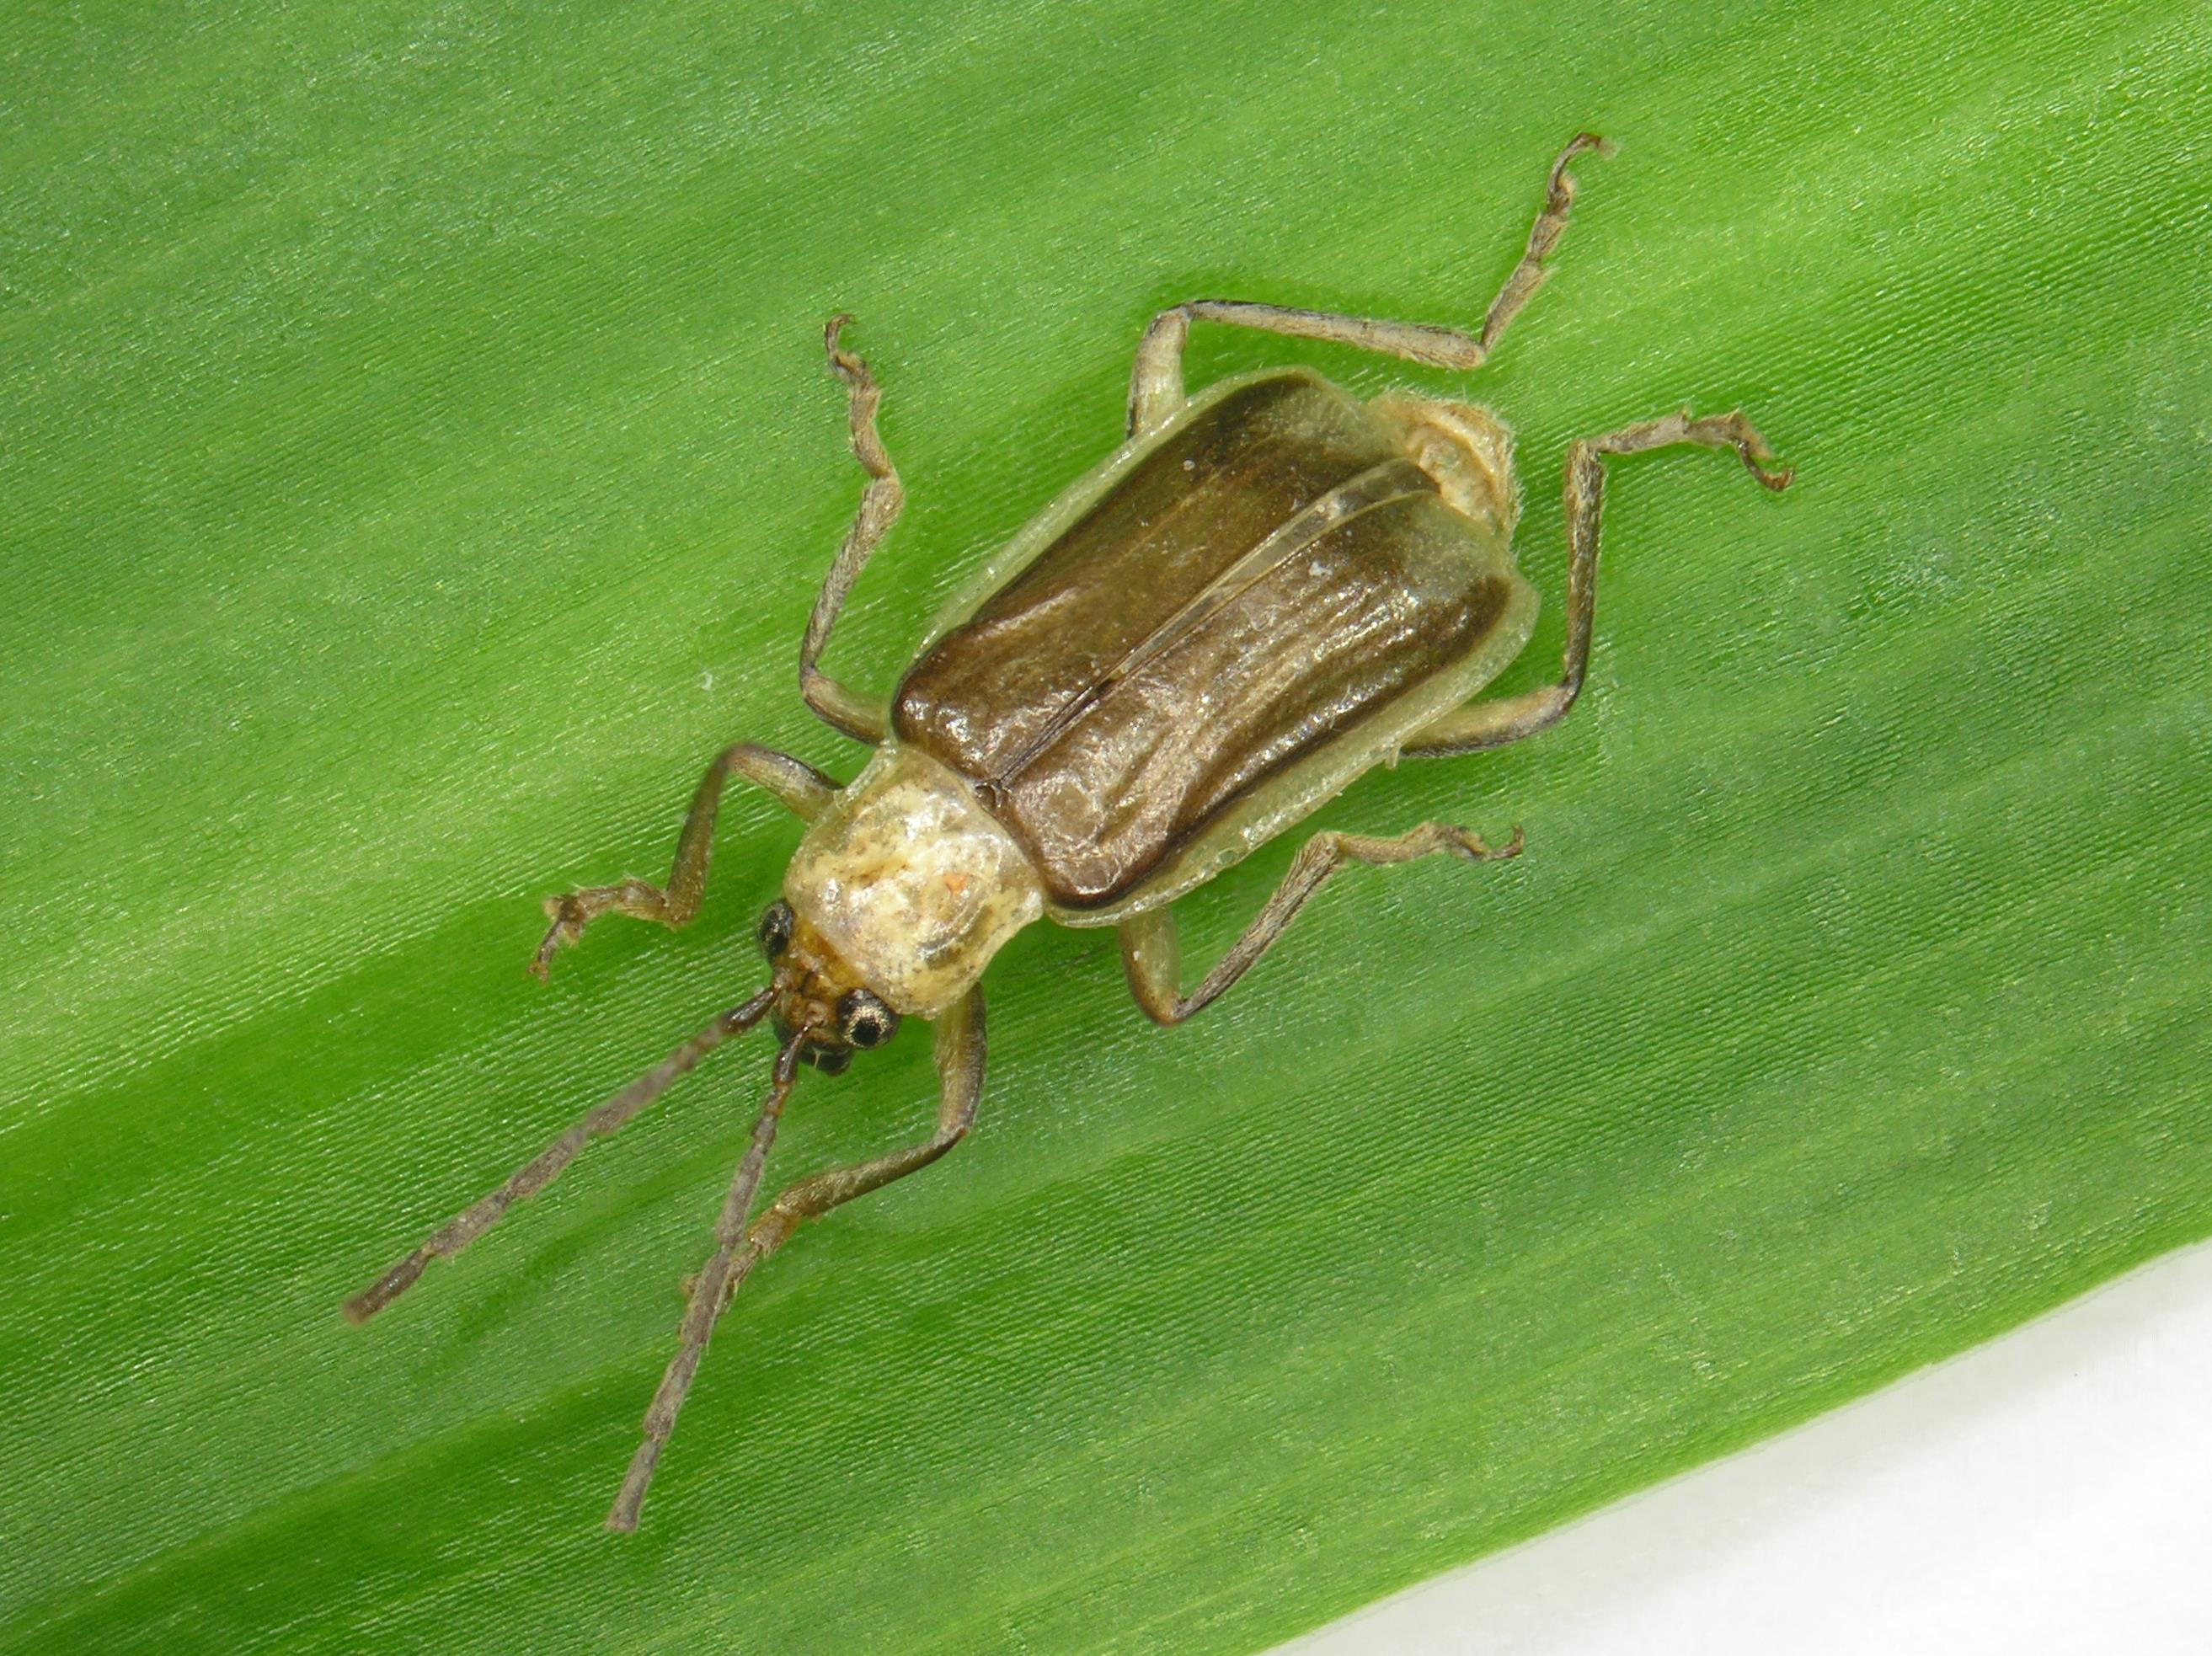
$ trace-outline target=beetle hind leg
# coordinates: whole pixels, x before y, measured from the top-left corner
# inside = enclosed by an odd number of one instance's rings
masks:
[[[1790,469],[1769,470],[1774,455],[1757,429],[1740,411],[1696,420],[1684,411],[1571,445],[1564,486],[1570,546],[1566,628],[1562,676],[1558,682],[1522,695],[1455,707],[1413,733],[1401,749],[1405,757],[1446,756],[1498,747],[1533,736],[1559,722],[1574,705],[1584,682],[1594,620],[1595,588],[1604,482],[1601,458],[1680,445],[1733,450],[1761,485],[1778,492],[1788,487],[1794,474]]]
[[[1480,337],[1438,325],[1388,321],[1241,300],[1201,300],[1185,302],[1158,313],[1143,336],[1133,367],[1128,433],[1141,437],[1163,425],[1185,401],[1182,356],[1192,320],[1202,319],[1375,350],[1431,367],[1466,372],[1482,367],[1508,326],[1547,276],[1547,261],[1565,232],[1576,189],[1568,165],[1585,152],[1609,153],[1610,146],[1594,134],[1582,133],[1572,139],[1554,161],[1548,177],[1545,202],[1530,232],[1526,252],[1489,307]]]
[[[1170,907],[1148,910],[1120,922],[1118,929],[1126,974],[1133,995],[1146,1015],[1163,1025],[1175,1025],[1194,1015],[1237,981],[1285,931],[1307,901],[1346,864],[1395,865],[1445,852],[1472,863],[1508,859],[1520,853],[1523,840],[1517,828],[1509,843],[1494,848],[1463,828],[1430,821],[1392,839],[1324,831],[1307,840],[1279,885],[1243,933],[1188,996],[1182,994],[1180,950],[1176,925]]]

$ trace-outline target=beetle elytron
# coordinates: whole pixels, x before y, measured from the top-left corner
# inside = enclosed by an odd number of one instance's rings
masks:
[[[825,579],[800,646],[801,694],[825,722],[877,750],[849,786],[790,755],[740,743],[713,761],[691,804],[665,887],[632,879],[552,899],[535,973],[607,913],[683,926],[699,907],[721,788],[732,773],[767,789],[810,825],[758,932],[773,977],[418,1247],[345,1308],[362,1321],[558,1174],[591,1137],[619,1128],[724,1040],[770,1019],[778,1040],[771,1088],[734,1180],[609,1527],[630,1530],[717,1319],[753,1267],[805,1221],[937,1160],[969,1131],[983,1086],[983,968],[1014,931],[1044,915],[1069,925],[1115,925],[1133,997],[1160,1023],[1186,1020],[1237,981],[1344,864],[1396,864],[1441,851],[1478,863],[1520,851],[1434,822],[1389,839],[1317,833],[1236,944],[1185,994],[1170,902],[1297,822],[1378,762],[1490,749],[1540,732],[1565,715],[1582,687],[1590,640],[1604,458],[1686,443],[1730,450],[1770,489],[1790,481],[1744,416],[1671,415],[1571,446],[1564,488],[1570,538],[1565,657],[1559,682],[1509,699],[1471,701],[1525,646],[1538,604],[1510,549],[1520,504],[1507,427],[1484,408],[1403,394],[1363,403],[1304,368],[1257,372],[1186,397],[1181,357],[1194,318],[1366,348],[1439,368],[1477,369],[1545,277],[1575,194],[1569,163],[1602,142],[1583,133],[1557,158],[1525,253],[1488,310],[1480,334],[1238,301],[1193,300],[1159,313],[1141,338],[1133,372],[1127,441],[1020,531],[944,616],[888,700],[859,694],[821,673],[817,663],[855,579],[902,507],[902,488],[875,428],[879,388],[829,324],[828,365],[848,388],[853,450],[869,478],[858,514]],[[893,1036],[906,1016],[933,1021],[942,1095],[936,1131],[909,1147],[801,1180],[748,1218],[798,1064],[834,1073]]]

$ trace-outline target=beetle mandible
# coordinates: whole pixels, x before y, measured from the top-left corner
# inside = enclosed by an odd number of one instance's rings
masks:
[[[1520,502],[1508,428],[1486,408],[1398,393],[1364,403],[1303,367],[1250,373],[1187,397],[1181,355],[1197,318],[1372,349],[1441,369],[1475,370],[1545,278],[1576,192],[1569,164],[1605,143],[1584,132],[1557,157],[1525,252],[1488,309],[1480,334],[1237,300],[1190,300],[1159,313],[1142,337],[1133,368],[1127,440],[1016,536],[941,617],[888,700],[853,691],[817,664],[855,579],[902,508],[902,486],[875,428],[880,390],[833,319],[824,335],[830,368],[846,385],[853,451],[869,477],[860,509],[815,602],[799,652],[801,695],[823,721],[877,750],[848,786],[789,755],[738,743],[714,758],[692,800],[665,887],[631,879],[551,899],[533,973],[608,913],[684,926],[700,905],[720,792],[732,773],[765,788],[809,825],[758,933],[772,979],[581,1121],[346,1304],[360,1322],[558,1175],[590,1138],[621,1127],[725,1039],[770,1020],[778,1041],[769,1094],[719,1218],[714,1253],[692,1284],[679,1338],[607,1526],[629,1531],[717,1319],[754,1266],[810,1219],[936,1161],[969,1131],[982,1090],[985,1040],[981,976],[997,949],[1032,920],[1117,928],[1128,983],[1144,1012],[1164,1025],[1188,1019],[1239,980],[1316,891],[1346,864],[1395,864],[1441,852],[1480,863],[1520,851],[1433,821],[1392,838],[1316,833],[1237,942],[1185,994],[1170,902],[1298,822],[1378,762],[1479,752],[1538,734],[1569,712],[1583,682],[1591,634],[1604,458],[1686,443],[1734,451],[1760,483],[1778,492],[1791,479],[1745,416],[1669,415],[1571,445],[1564,486],[1570,545],[1564,669],[1558,682],[1510,698],[1472,701],[1524,647],[1538,604],[1510,549]],[[932,1021],[942,1097],[934,1132],[902,1149],[805,1177],[750,1216],[798,1064],[837,1074],[912,1017]]]

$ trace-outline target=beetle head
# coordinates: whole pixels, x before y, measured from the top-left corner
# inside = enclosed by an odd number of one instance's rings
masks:
[[[848,1066],[854,1052],[883,1046],[897,1033],[901,1016],[882,1000],[811,924],[798,916],[789,903],[780,898],[764,910],[758,925],[758,942],[773,970],[773,1019],[780,1044],[799,1039],[799,1059],[828,1074],[840,1074]]]

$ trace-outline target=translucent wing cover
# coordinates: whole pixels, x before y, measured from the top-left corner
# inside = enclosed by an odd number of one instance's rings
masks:
[[[1450,510],[1366,407],[1309,372],[1290,370],[1229,381],[1076,486],[1017,539],[987,591],[910,668],[893,702],[896,735],[963,773],[1035,858],[1054,908],[1100,920],[1202,879],[1388,756],[1413,726],[1486,682],[1525,642],[1535,605],[1502,539]]]

